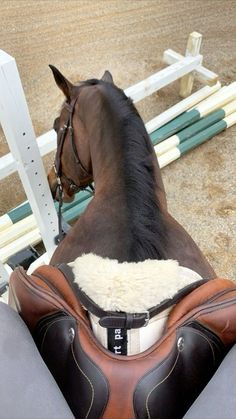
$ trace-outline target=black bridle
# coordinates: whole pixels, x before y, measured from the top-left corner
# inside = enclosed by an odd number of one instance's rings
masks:
[[[76,103],[78,99],[78,95],[76,98],[71,101],[71,103],[66,102],[63,107],[68,110],[68,117],[66,122],[63,127],[59,128],[58,135],[58,141],[56,154],[54,163],[53,167],[56,175],[57,183],[56,194],[58,190],[59,199],[58,216],[58,224],[59,234],[55,237],[56,244],[60,243],[66,235],[66,228],[62,228],[62,211],[61,211],[63,203],[63,193],[62,178],[69,184],[69,190],[75,193],[81,190],[87,190],[87,188],[90,188],[91,193],[94,193],[94,188],[92,184],[93,183],[89,183],[81,185],[76,184],[73,180],[65,175],[62,170],[62,164],[61,159],[63,147],[67,133],[69,132],[70,141],[72,148],[76,164],[78,165],[87,178],[91,178],[91,173],[88,172],[80,160],[74,139],[72,121]]]

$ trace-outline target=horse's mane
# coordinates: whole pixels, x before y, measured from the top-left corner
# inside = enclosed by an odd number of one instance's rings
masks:
[[[160,209],[160,204],[155,193],[156,185],[153,163],[153,147],[145,126],[138,112],[131,99],[127,97],[123,91],[113,84],[94,79],[82,83],[88,85],[103,84],[109,104],[119,119],[120,138],[123,143],[124,158],[122,170],[124,174],[125,188],[125,192],[127,196],[127,200],[130,231],[130,241],[131,245],[128,257],[128,261],[133,262],[148,259],[165,259],[164,254],[165,250],[166,232]]]

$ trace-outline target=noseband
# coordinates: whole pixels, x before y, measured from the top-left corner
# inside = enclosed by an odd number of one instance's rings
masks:
[[[80,190],[84,190],[88,187],[90,188],[92,193],[94,193],[94,186],[90,183],[84,186],[78,185],[71,179],[66,176],[62,171],[62,166],[61,159],[63,147],[67,133],[69,132],[70,141],[75,159],[75,162],[88,178],[92,176],[86,169],[83,165],[79,157],[77,149],[75,144],[74,137],[74,133],[73,129],[72,122],[75,106],[79,96],[78,96],[72,100],[70,104],[66,102],[63,107],[65,107],[68,111],[68,117],[66,123],[59,129],[57,150],[53,167],[56,175],[57,183],[57,187],[59,194],[58,222],[59,234],[55,239],[58,244],[64,237],[66,233],[62,228],[62,218],[61,209],[63,202],[63,192],[62,181],[63,177],[69,185],[69,190],[75,193]]]

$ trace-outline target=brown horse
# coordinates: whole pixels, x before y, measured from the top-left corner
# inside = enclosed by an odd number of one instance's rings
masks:
[[[111,74],[107,70],[101,80],[95,79],[85,81],[76,86],[71,84],[55,67],[51,66],[56,83],[65,95],[66,100],[62,107],[61,113],[54,123],[54,127],[58,134],[58,142],[55,166],[48,175],[49,183],[53,196],[58,199],[57,186],[61,182],[64,202],[73,200],[75,192],[94,181],[95,193],[85,212],[80,217],[64,239],[58,246],[51,260],[51,264],[73,261],[77,257],[85,253],[91,253],[120,261],[136,262],[148,259],[175,259],[181,265],[197,272],[204,278],[213,278],[217,276],[193,240],[184,229],[168,212],[165,192],[155,152],[142,120],[131,100],[113,82]]]

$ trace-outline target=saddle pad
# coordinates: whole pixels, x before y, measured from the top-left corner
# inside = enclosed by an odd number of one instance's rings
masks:
[[[94,254],[85,254],[76,259],[73,263],[68,264],[72,269],[75,279],[80,288],[100,307],[106,311],[121,311],[129,313],[141,313],[160,303],[165,300],[173,297],[179,290],[192,283],[201,279],[199,274],[185,267],[180,267],[177,261],[173,260],[146,260],[142,262],[132,263],[125,262],[120,263],[116,260],[101,257]]]
[[[168,298],[171,298],[183,287],[201,279],[200,275],[193,271],[187,268],[179,266],[177,261],[171,260],[164,261],[154,260],[147,260],[143,262],[133,263],[119,263],[115,260],[105,259],[92,254],[87,254],[78,258],[72,263],[69,264],[73,271],[75,280],[83,291],[98,305],[105,310],[110,311],[123,311],[133,313],[138,313],[147,310]],[[110,330],[103,327],[99,324],[99,318],[93,314],[89,313],[92,329],[94,334],[100,343],[106,348],[119,355],[134,355],[142,352],[150,347],[162,336],[169,313],[173,307],[171,306],[151,319],[145,327],[127,330],[121,329],[116,329]]]

